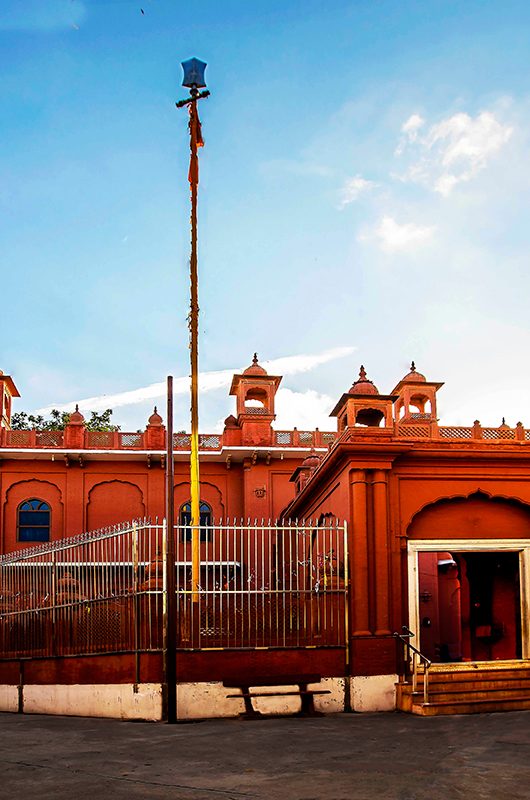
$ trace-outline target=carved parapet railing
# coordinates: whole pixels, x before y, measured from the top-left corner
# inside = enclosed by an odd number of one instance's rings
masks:
[[[275,446],[280,446],[329,448],[339,435],[335,432],[327,432],[321,431],[317,428],[315,431],[299,431],[296,427],[292,430],[288,431],[275,430],[273,442]]]

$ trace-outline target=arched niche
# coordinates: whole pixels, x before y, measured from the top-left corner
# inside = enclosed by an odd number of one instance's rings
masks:
[[[64,510],[62,492],[58,485],[50,481],[37,479],[22,480],[12,484],[7,491],[3,512],[3,533],[2,552],[7,552],[20,548],[32,546],[26,542],[17,542],[17,509],[22,502],[31,498],[37,498],[48,504],[50,508],[50,541],[61,540],[64,536]]]
[[[212,522],[226,517],[225,507],[221,491],[212,483],[200,481],[200,500],[208,504],[212,511]],[[180,482],[174,486],[174,500],[175,508],[177,515],[179,509],[190,500],[190,486],[189,482]]]
[[[441,540],[454,539],[519,539],[530,538],[530,507],[518,500],[502,497],[492,497],[482,492],[477,492],[467,497],[444,498],[426,506],[414,516],[408,528],[407,534],[410,539],[428,540],[433,539]]]
[[[93,530],[145,517],[145,507],[143,493],[139,486],[128,481],[112,480],[98,483],[93,486],[88,494],[87,513],[87,530]]]

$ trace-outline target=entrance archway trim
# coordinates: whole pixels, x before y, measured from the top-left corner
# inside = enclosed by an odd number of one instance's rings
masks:
[[[415,633],[414,645],[421,650],[421,630],[419,616],[418,552],[519,552],[520,582],[522,659],[530,659],[530,539],[502,539],[475,539],[409,540],[407,544],[407,553],[409,628]]]

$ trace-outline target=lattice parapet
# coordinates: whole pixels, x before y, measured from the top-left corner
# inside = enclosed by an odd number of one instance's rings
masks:
[[[314,433],[310,431],[299,431],[299,439],[300,445],[305,446],[312,446],[314,443]]]
[[[200,434],[199,437],[199,447],[203,449],[221,449],[222,436],[215,434]]]
[[[62,447],[64,439],[64,431],[36,431],[36,447]]]
[[[439,435],[441,438],[460,439],[460,440],[465,439],[469,440],[473,438],[473,428],[461,427],[439,427]]]
[[[23,448],[57,448],[99,450],[129,450],[160,449],[149,444],[149,439],[144,432],[98,431],[84,430],[78,444],[72,445],[63,431],[9,430],[0,429],[0,447]],[[301,447],[305,448],[316,447],[329,447],[337,438],[337,432],[307,431],[299,431],[295,429],[290,431],[273,431],[275,446]],[[203,450],[221,450],[224,443],[223,434],[207,434],[199,434],[199,447]],[[173,446],[175,450],[189,450],[191,445],[190,433],[181,432],[173,434]]]
[[[140,432],[138,433],[120,433],[119,436],[120,447],[125,448],[142,448],[144,441],[144,434]]]
[[[114,442],[114,433],[110,431],[87,431],[85,440],[87,448],[102,449],[112,449]]]
[[[6,433],[6,445],[13,447],[30,447],[31,445],[32,430],[8,430]]]
[[[398,431],[398,436],[406,438],[430,438],[430,431],[429,426],[421,425],[413,425],[409,423],[407,424],[400,424]]]
[[[191,437],[189,434],[181,433],[177,433],[173,435],[173,445],[175,449],[190,449],[191,445]]]
[[[483,428],[482,431],[483,439],[488,440],[511,440],[515,439],[515,430],[508,428]]]

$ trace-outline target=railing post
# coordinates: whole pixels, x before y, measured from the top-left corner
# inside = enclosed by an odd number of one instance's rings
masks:
[[[482,427],[479,420],[475,420],[473,424],[472,433],[472,438],[475,439],[482,439],[483,437]]]
[[[52,568],[51,583],[52,611],[52,655],[57,656],[57,634],[56,630],[57,626],[57,575],[56,552],[54,549],[52,552]]]
[[[164,627],[165,633],[164,670],[166,697],[166,721],[171,724],[177,722],[176,699],[176,605],[175,582],[175,541],[174,518],[174,464],[173,441],[173,376],[167,376],[167,434],[166,467],[166,510],[165,565],[164,573],[166,582],[165,603]]]
[[[134,636],[135,668],[135,677],[134,686],[136,691],[140,680],[140,654],[139,652],[140,642],[139,585],[139,560],[138,531],[136,522],[133,522],[132,531],[132,548],[133,570],[133,614]]]

